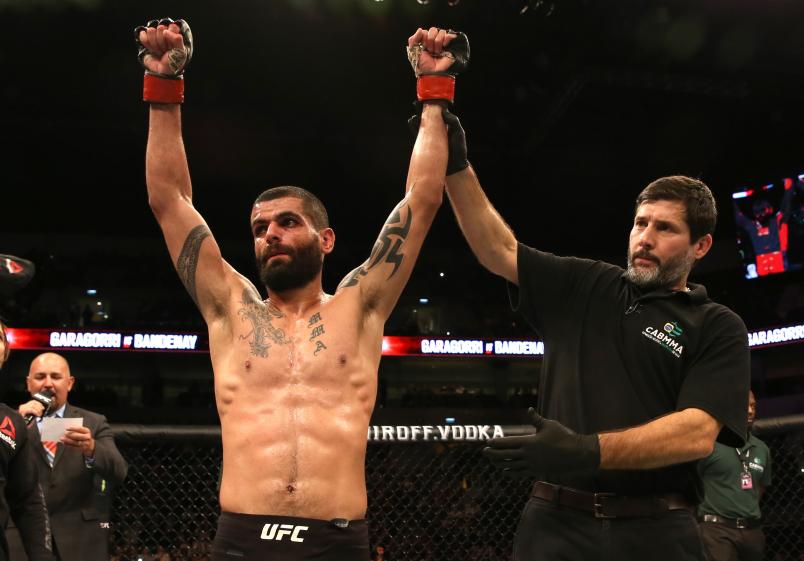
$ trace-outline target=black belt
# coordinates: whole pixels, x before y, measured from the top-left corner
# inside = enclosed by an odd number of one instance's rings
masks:
[[[662,494],[643,496],[627,496],[610,493],[599,493],[587,492],[539,481],[534,483],[531,495],[554,504],[592,513],[597,518],[618,518],[656,516],[664,514],[672,510],[686,509],[692,511],[695,505],[681,494]]]
[[[699,518],[700,522],[721,524],[732,528],[743,529],[751,529],[761,526],[761,519],[755,518],[740,518],[732,519],[710,514],[705,514]]]

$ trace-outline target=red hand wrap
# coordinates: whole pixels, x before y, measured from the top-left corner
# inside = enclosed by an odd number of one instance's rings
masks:
[[[184,81],[182,76],[179,76],[175,79],[163,78],[152,74],[146,73],[144,77],[143,92],[143,100],[147,102],[170,104],[179,104],[184,102]]]
[[[455,89],[455,77],[450,75],[429,75],[425,74],[418,77],[417,82],[417,97],[420,102],[431,100],[446,100],[452,103],[454,99]]]

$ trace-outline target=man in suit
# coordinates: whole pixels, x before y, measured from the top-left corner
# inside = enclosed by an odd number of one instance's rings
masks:
[[[28,429],[34,449],[51,522],[54,552],[61,561],[105,561],[109,560],[108,543],[110,528],[111,490],[125,479],[128,466],[116,447],[109,424],[104,416],[69,404],[66,399],[75,382],[67,362],[60,354],[44,353],[33,359],[26,382],[30,395],[50,390],[53,396],[49,416],[83,419],[82,426],[68,428],[59,441],[41,441],[40,430],[44,408],[39,401],[33,400],[21,405],[18,410],[22,416],[31,414],[40,418],[29,425]],[[16,530],[8,532],[12,559],[26,559],[21,550]]]

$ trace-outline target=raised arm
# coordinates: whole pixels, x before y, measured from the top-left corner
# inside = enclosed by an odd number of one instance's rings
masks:
[[[359,290],[365,311],[376,314],[383,322],[389,316],[410,276],[428,230],[442,201],[447,157],[446,129],[442,116],[442,107],[437,104],[425,104],[422,113],[422,123],[412,154],[406,186],[406,196],[393,210],[384,225],[367,261],[350,273],[339,285],[338,290]]]
[[[181,118],[179,104],[183,98],[183,89],[179,92],[184,68],[192,53],[192,41],[189,27],[182,21],[160,20],[138,29],[137,34],[141,45],[140,58],[146,70],[144,99],[151,102],[148,140],[146,152],[146,176],[149,204],[161,228],[171,257],[180,279],[208,322],[222,316],[229,294],[227,279],[229,267],[222,259],[219,248],[204,220],[192,205],[192,186],[181,131]]]
[[[367,261],[350,273],[339,285],[339,290],[359,290],[364,307],[384,322],[390,314],[409,278],[427,232],[442,201],[447,163],[447,131],[443,115],[444,107],[450,84],[454,89],[454,74],[465,66],[468,56],[468,43],[463,35],[453,45],[457,54],[450,52],[450,45],[458,36],[436,28],[428,30],[420,29],[409,38],[408,49],[416,74],[427,73],[434,89],[422,96],[420,83],[417,88],[422,106],[421,122],[411,158],[406,183],[406,196],[395,208],[386,222]]]
[[[485,268],[513,283],[518,285],[517,252],[517,240],[512,230],[493,206],[485,194],[473,168],[469,166],[463,170],[446,177],[447,193],[461,230],[474,254]]]
[[[786,224],[789,220],[790,214],[792,210],[792,205],[794,194],[794,185],[793,180],[788,178],[783,181],[783,185],[784,191],[780,205],[779,215],[781,224]]]
[[[741,211],[733,195],[732,201],[732,205],[734,212],[735,220],[738,226],[750,233],[751,229],[753,225],[752,221]]]
[[[446,190],[460,227],[472,250],[482,265],[492,272],[505,278],[513,283],[518,284],[517,256],[517,241],[511,229],[496,210],[486,196],[473,169],[468,162],[467,153],[466,135],[458,117],[449,111],[444,111],[444,118],[448,125],[448,161],[446,183]],[[423,37],[426,32],[420,29],[409,41],[411,45]],[[418,90],[427,89],[421,87],[423,81],[417,68],[419,79]],[[414,130],[418,123],[415,117],[409,122]],[[468,41],[466,47],[466,58],[468,62]]]

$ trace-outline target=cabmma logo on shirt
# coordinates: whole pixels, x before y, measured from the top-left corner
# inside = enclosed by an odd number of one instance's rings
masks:
[[[764,473],[766,467],[762,465],[762,459],[759,457],[757,457],[752,460],[748,462],[749,469],[756,471],[760,473]]]
[[[661,329],[648,326],[642,332],[645,337],[657,343],[670,352],[676,357],[680,358],[685,347],[674,338],[679,336],[683,333],[683,329],[679,326],[677,322],[666,322]]]
[[[0,425],[0,439],[6,443],[14,450],[16,449],[16,430],[14,425],[10,418],[11,417],[6,416]]]

